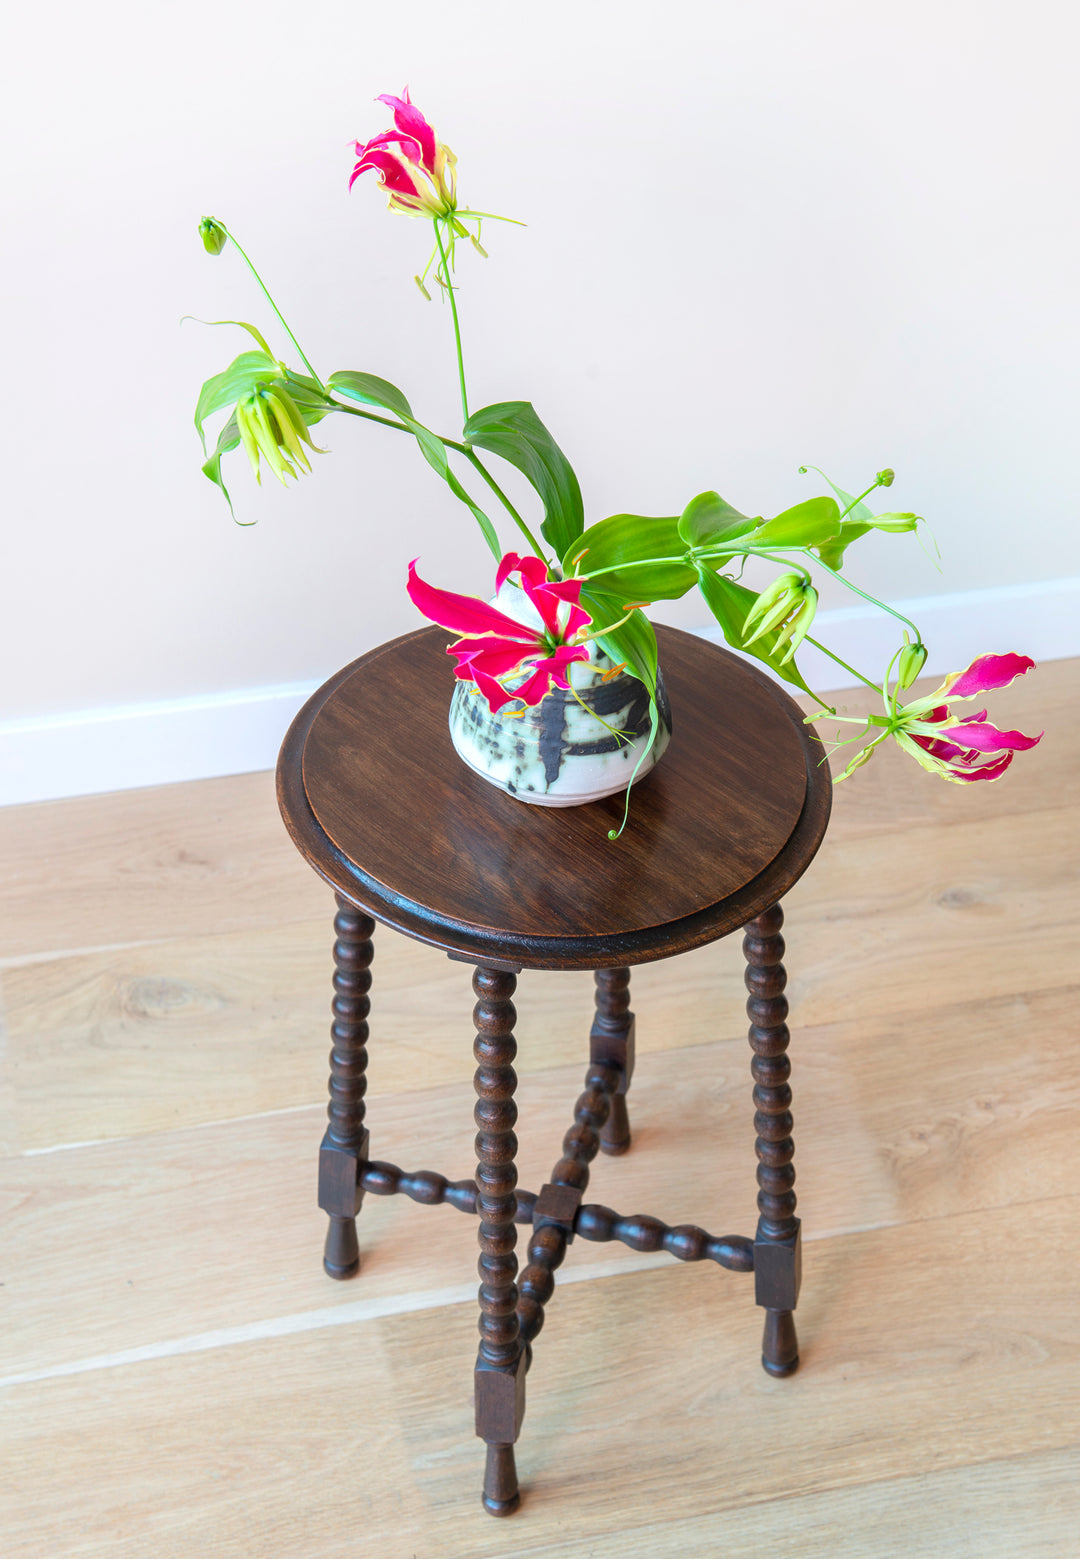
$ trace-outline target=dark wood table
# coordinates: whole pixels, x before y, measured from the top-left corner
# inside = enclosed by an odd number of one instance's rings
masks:
[[[673,709],[674,738],[661,763],[634,789],[629,825],[615,843],[606,836],[622,820],[622,797],[562,810],[524,805],[473,774],[453,752],[446,721],[452,682],[444,632],[430,627],[383,645],[342,670],[309,699],[287,734],[278,765],[278,801],[294,843],[337,896],[329,1123],[320,1152],[319,1205],[330,1217],[323,1265],[333,1278],[348,1278],[360,1268],[355,1221],[365,1192],[450,1204],[479,1217],[480,1341],[475,1370],[476,1429],[488,1446],[482,1502],[494,1514],[509,1514],[520,1503],[514,1455],[524,1411],[526,1370],[567,1245],[578,1235],[754,1273],[756,1303],[766,1310],[762,1362],[772,1375],[790,1375],[799,1363],[793,1315],[800,1284],[800,1221],[796,1216],[781,897],[807,868],[824,836],[832,797],[828,768],[794,701],[750,664],[689,634],[659,627],[660,658]],[[714,1236],[693,1225],[669,1226],[654,1217],[626,1217],[582,1199],[595,1153],[623,1154],[631,1143],[626,1099],[634,1063],[634,1018],[629,1009],[630,967],[703,945],[743,927],[755,1114],[759,1221],[754,1236]],[[475,966],[477,1179],[453,1182],[434,1171],[409,1172],[369,1157],[364,1101],[374,926],[377,920]],[[514,995],[522,968],[595,970],[596,1004],[585,1085],[549,1183],[534,1194],[516,1188]],[[533,1227],[525,1268],[518,1278],[515,1223]]]

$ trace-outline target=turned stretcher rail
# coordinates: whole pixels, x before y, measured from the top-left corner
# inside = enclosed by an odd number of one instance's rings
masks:
[[[617,1240],[636,1250],[646,1252],[665,1251],[681,1261],[711,1260],[730,1270],[749,1272],[753,1270],[753,1240],[742,1236],[714,1236],[695,1225],[668,1226],[658,1219],[643,1215],[622,1216],[611,1209],[597,1204],[588,1204],[580,1208],[574,1223],[574,1233],[587,1240],[601,1242]]]
[[[682,1261],[711,1260],[729,1270],[753,1271],[753,1241],[743,1236],[714,1236],[694,1225],[669,1226],[658,1219],[644,1215],[625,1216],[597,1203],[580,1206],[574,1218],[573,1233],[592,1242],[619,1241],[638,1251],[651,1252],[663,1250]],[[407,1172],[388,1162],[370,1161],[361,1167],[361,1181],[364,1191],[383,1196],[402,1194],[424,1205],[448,1204],[475,1216],[477,1191],[474,1179],[451,1181],[434,1171]],[[515,1222],[532,1225],[536,1194],[518,1189]],[[565,1252],[566,1232],[557,1228],[554,1232],[563,1235],[562,1245]]]

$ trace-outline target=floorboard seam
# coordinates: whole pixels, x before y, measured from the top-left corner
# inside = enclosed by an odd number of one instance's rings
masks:
[[[108,1354],[97,1355],[45,1368],[0,1377],[0,1389],[260,1341],[475,1302],[477,1288],[474,1282],[356,1301],[166,1340]],[[560,1271],[558,1287],[672,1267],[672,1257],[666,1252],[637,1253],[615,1262],[588,1263]],[[964,1211],[926,1219],[876,1223],[855,1229],[817,1232],[808,1236],[809,1243],[971,1216]],[[1038,1205],[1030,1201],[978,1210],[982,1213],[1002,1211],[1010,1207]]]

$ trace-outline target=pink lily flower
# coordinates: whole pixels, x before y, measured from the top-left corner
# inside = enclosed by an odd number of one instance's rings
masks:
[[[589,646],[568,642],[592,620],[579,603],[581,580],[548,581],[546,565],[541,558],[510,553],[501,559],[496,578],[496,591],[515,573],[540,620],[540,628],[521,622],[480,599],[442,590],[425,583],[416,573],[414,559],[409,565],[408,595],[426,617],[461,636],[446,652],[456,657],[455,677],[475,683],[493,712],[515,699],[535,707],[554,685],[566,691],[569,663],[590,660]],[[525,675],[519,686],[507,691],[502,679]]]
[[[889,726],[898,743],[925,768],[949,780],[963,783],[1000,778],[1012,761],[1014,752],[1035,747],[1044,733],[1032,737],[1015,730],[1003,731],[988,722],[986,710],[962,716],[954,712],[943,699],[966,700],[1006,686],[1035,665],[1030,657],[1008,654],[979,656],[965,671],[950,674],[938,689],[923,699],[915,700],[897,709]]]
[[[420,111],[412,104],[406,86],[403,96],[381,95],[378,100],[393,108],[395,128],[381,133],[364,144],[354,143],[358,159],[350,180],[350,189],[359,176],[370,169],[376,171],[380,186],[387,191],[389,209],[412,215],[439,217],[451,215],[456,207],[455,156],[446,145],[438,141],[435,132]]]

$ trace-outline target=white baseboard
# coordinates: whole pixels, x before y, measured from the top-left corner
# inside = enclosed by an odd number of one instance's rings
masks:
[[[917,624],[929,651],[924,675],[941,676],[964,667],[979,654],[1016,651],[1040,661],[1080,656],[1080,576],[894,601],[889,604]],[[869,604],[818,612],[812,635],[828,644],[830,650],[871,677],[880,676],[903,639],[904,625]],[[856,679],[818,650],[804,644],[798,653],[799,666],[806,680],[816,691],[825,692],[856,686]],[[720,627],[712,624],[699,630],[703,637],[723,644]]]
[[[288,725],[317,683],[256,687],[228,693],[86,711],[67,716],[44,717],[0,724],[0,804],[48,800],[271,769]]]
[[[291,683],[181,699],[0,723],[0,804],[42,801],[272,768],[286,728],[316,684]],[[1017,650],[1039,661],[1080,655],[1080,577],[925,597],[890,603],[917,622],[929,647],[928,675],[962,668],[979,653]],[[820,612],[815,637],[823,637],[839,656],[874,675],[885,665],[901,639],[901,625],[869,605]],[[819,652],[804,648],[798,659],[808,682],[822,693],[853,685],[853,679]],[[722,640],[716,625],[700,628],[703,638]]]

